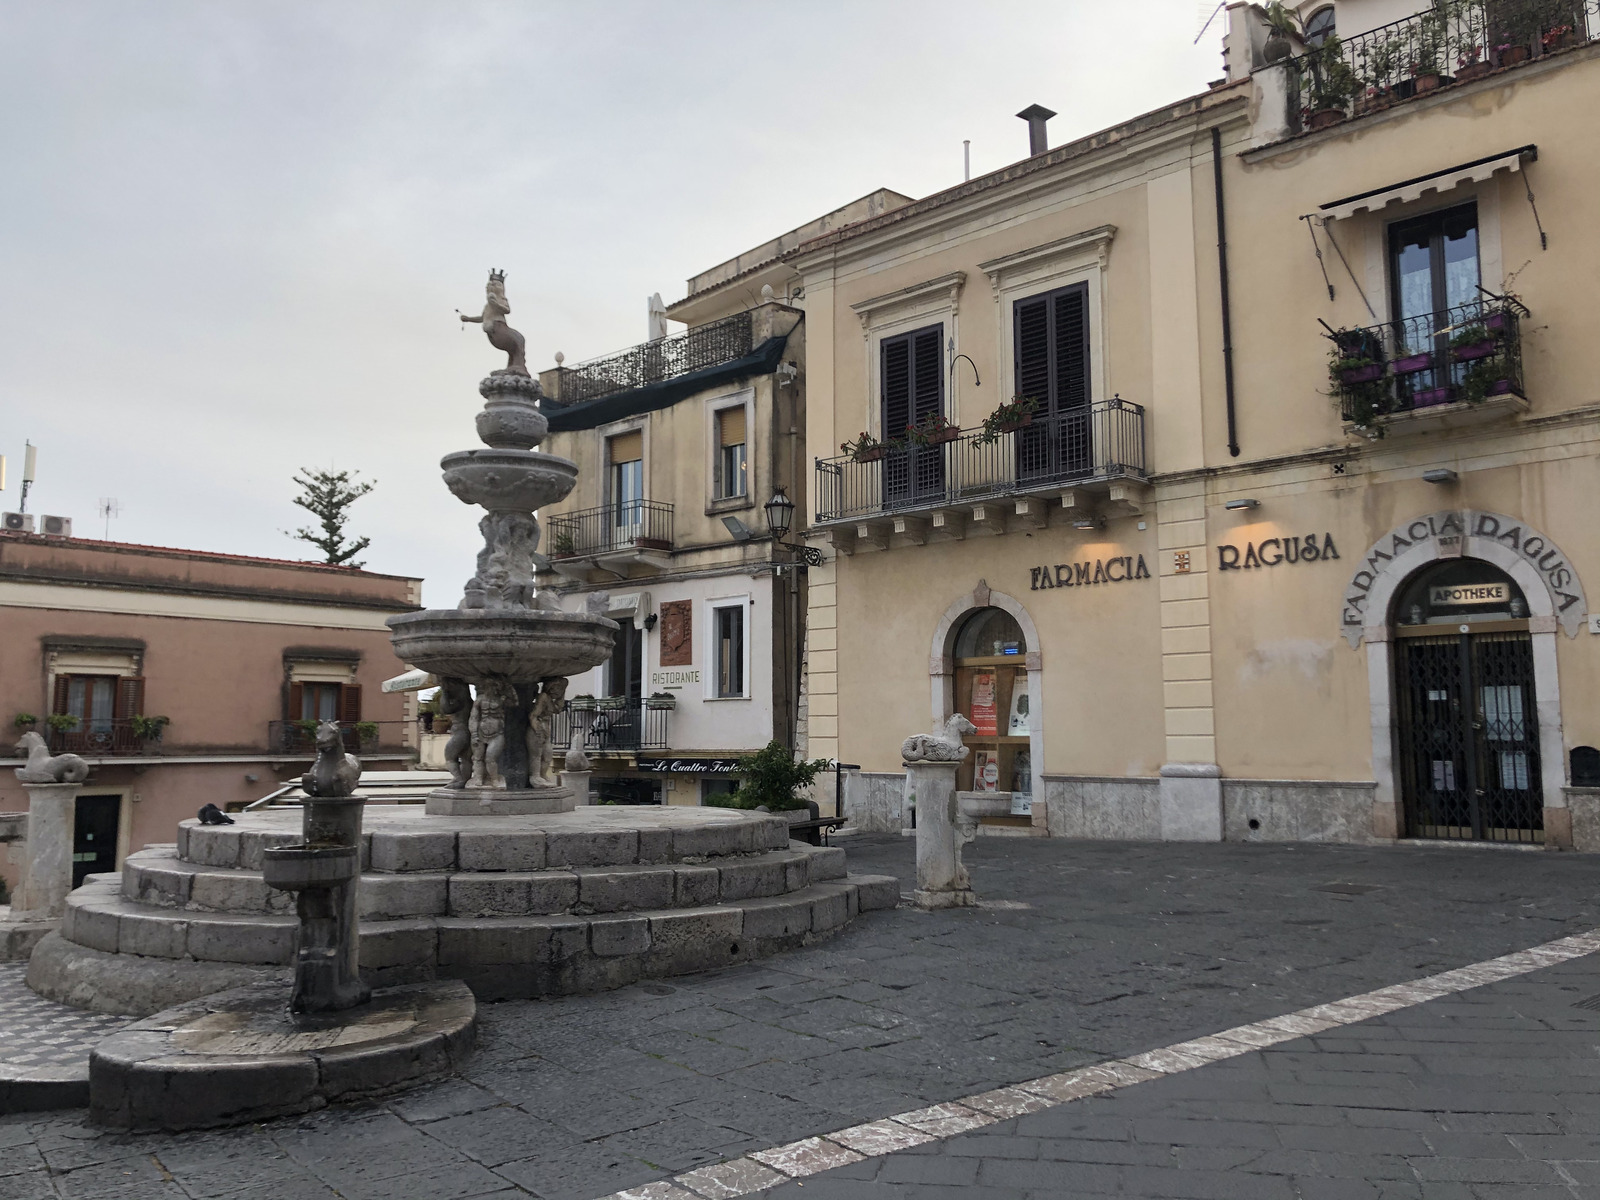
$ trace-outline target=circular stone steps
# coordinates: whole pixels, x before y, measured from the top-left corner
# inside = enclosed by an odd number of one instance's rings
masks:
[[[723,809],[589,806],[570,813],[503,818],[435,816],[406,806],[367,809],[359,893],[361,968],[369,984],[383,986],[450,978],[466,981],[483,1000],[605,990],[645,978],[725,966],[791,948],[836,931],[861,911],[896,906],[900,887],[893,877],[849,877],[843,849],[790,843],[784,818]],[[94,876],[70,895],[60,932],[43,940],[30,961],[28,983],[44,996],[100,1011],[142,1016],[222,988],[288,977],[298,926],[291,896],[266,888],[260,872],[264,848],[299,842],[300,811],[278,810],[243,816],[232,826],[181,825],[176,845],[150,847],[127,858],[122,876]]]

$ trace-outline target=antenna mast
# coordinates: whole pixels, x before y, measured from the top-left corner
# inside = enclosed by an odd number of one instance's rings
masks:
[[[29,442],[25,442],[25,453],[21,494],[18,511],[25,514],[28,492],[36,476],[36,470],[37,448]]]
[[[121,507],[117,497],[101,497],[98,502],[98,510],[105,523],[105,540],[109,540],[109,526],[112,519],[120,515]]]

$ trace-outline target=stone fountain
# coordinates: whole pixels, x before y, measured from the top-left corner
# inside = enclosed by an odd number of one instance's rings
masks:
[[[389,619],[394,647],[400,659],[438,676],[445,691],[460,706],[468,683],[473,688],[467,748],[452,740],[452,786],[435,791],[427,800],[427,813],[438,815],[524,815],[572,811],[576,803],[573,791],[548,775],[549,727],[554,704],[564,693],[567,678],[604,662],[611,655],[618,626],[602,616],[562,611],[554,598],[535,591],[533,558],[541,536],[535,510],[565,498],[577,483],[576,463],[535,449],[549,429],[538,404],[542,392],[524,364],[522,335],[508,326],[503,272],[491,271],[483,316],[461,318],[482,322],[490,343],[508,353],[508,366],[493,372],[478,385],[486,404],[475,420],[478,435],[487,448],[448,453],[441,462],[445,484],[461,502],[487,510],[478,525],[484,544],[458,607],[404,614]]]

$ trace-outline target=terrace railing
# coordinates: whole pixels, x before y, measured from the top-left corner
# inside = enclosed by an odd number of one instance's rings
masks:
[[[559,369],[559,403],[567,405],[628,391],[731,362],[752,352],[752,314],[745,312],[632,347],[620,353]]]
[[[1033,418],[1014,427],[987,434],[980,428],[954,430],[937,444],[892,443],[856,454],[816,461],[817,522],[827,522],[965,504],[1079,482],[1125,478],[1145,480],[1144,408],[1115,396],[1104,403]]]
[[[1330,36],[1324,43],[1290,60],[1291,116],[1315,128],[1476,77],[1600,36],[1600,0],[1437,0],[1436,4],[1412,16],[1345,38]]]
[[[359,754],[383,746],[398,746],[404,743],[404,732],[409,723],[404,721],[340,723],[341,736],[346,752]],[[318,722],[313,720],[273,721],[268,723],[268,748],[270,752],[303,756],[314,756],[316,752],[315,736]]]
[[[145,741],[138,736],[131,719],[81,719],[76,729],[59,729],[47,727],[45,733],[49,750],[54,754],[69,753],[96,756],[134,756],[147,753]]]
[[[594,508],[552,515],[547,518],[546,552],[553,560],[633,549],[671,550],[673,542],[674,508],[673,504],[644,500],[630,500]]]
[[[560,749],[581,748],[588,752],[608,753],[668,748],[668,720],[671,709],[652,705],[648,700],[633,698],[602,698],[590,706],[575,709],[570,702],[554,719],[551,744]]]
[[[1520,320],[1529,314],[1520,303],[1508,297],[1491,296],[1434,314],[1357,329],[1336,330],[1327,335],[1335,344],[1330,371],[1344,421],[1367,428],[1384,417],[1458,402],[1477,403],[1498,395],[1524,396],[1520,349]]]

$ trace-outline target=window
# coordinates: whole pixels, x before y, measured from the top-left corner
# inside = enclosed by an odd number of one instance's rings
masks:
[[[620,528],[637,526],[641,523],[644,495],[643,466],[643,432],[636,430],[610,438],[608,445],[610,464],[610,497],[614,525]]]
[[[1037,401],[1042,419],[1018,432],[1015,443],[1018,478],[1034,481],[1067,477],[1090,470],[1094,463],[1090,411],[1091,406],[1088,284],[1079,283],[1015,302],[1013,313],[1016,395]]]
[[[961,627],[954,642],[954,707],[976,727],[963,740],[974,752],[958,766],[957,784],[961,789],[1032,794],[1030,739],[1032,712],[1024,633],[1014,617],[1004,610],[992,607],[977,609]]]
[[[143,711],[143,679],[139,677],[84,673],[55,675],[51,713],[77,717],[76,727],[51,734],[51,746],[56,752],[131,753],[137,741],[132,735],[129,720]]]
[[[620,619],[607,674],[608,696],[636,699],[642,698],[644,667],[643,634],[629,618]]]
[[[1334,7],[1330,5],[1317,10],[1306,21],[1304,27],[1304,40],[1309,46],[1320,47],[1334,34],[1336,26],[1336,16]]]
[[[289,686],[287,719],[291,721],[331,721],[351,725],[361,721],[361,685],[326,681],[293,681]]]
[[[1476,305],[1480,299],[1477,214],[1474,202],[1390,225],[1389,234],[1391,301],[1402,350],[1417,354],[1434,348],[1431,344],[1439,328],[1451,325],[1450,310],[1463,305]]]
[[[716,698],[742,698],[746,695],[745,684],[745,607],[742,603],[712,608],[714,646],[713,651],[715,691]]]
[[[884,441],[903,440],[909,427],[926,424],[944,415],[943,324],[884,339],[880,344],[881,400],[881,436]],[[885,503],[904,503],[943,495],[945,484],[945,447],[912,443],[888,453],[883,460],[883,490]]]
[[[715,486],[717,499],[747,496],[747,444],[746,411],[743,405],[717,411],[716,418],[718,453]]]

